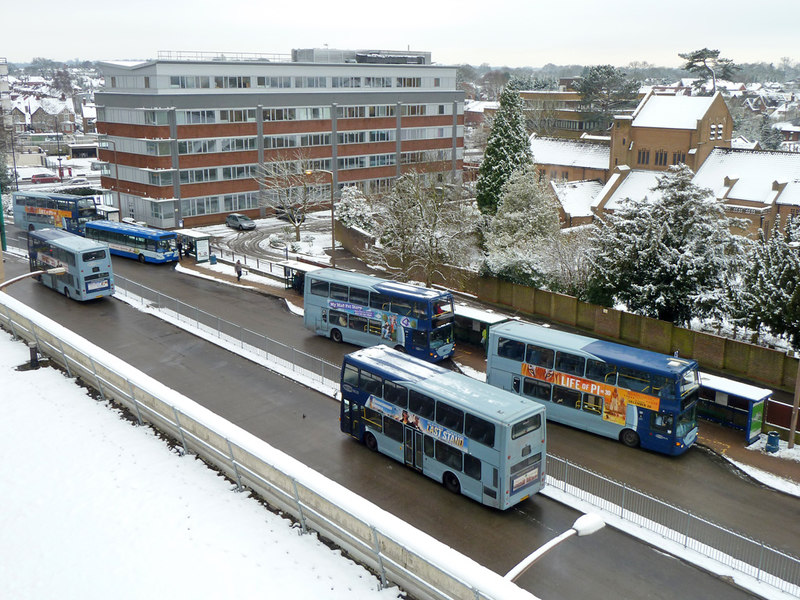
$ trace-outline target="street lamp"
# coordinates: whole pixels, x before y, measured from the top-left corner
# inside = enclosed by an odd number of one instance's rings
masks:
[[[0,283],[0,290],[21,280],[26,278],[38,276],[43,274],[54,275],[61,275],[66,273],[66,267],[57,267],[51,269],[29,272]]]
[[[314,173],[327,173],[330,177],[330,185],[331,195],[330,199],[331,213],[331,242],[332,246],[331,255],[331,267],[335,269],[335,227],[334,204],[334,176],[333,171],[321,169],[308,169],[304,170],[306,177]]]
[[[108,137],[105,137],[101,140],[106,144],[111,144],[113,152],[114,158],[115,186],[116,195],[117,199],[117,208],[121,211],[122,209],[120,201],[120,197],[119,170],[115,140],[108,139]]]
[[[576,520],[571,528],[557,537],[543,545],[527,557],[504,576],[505,579],[513,582],[524,573],[540,558],[552,548],[574,535],[585,536],[592,534],[603,528],[606,524],[601,517],[595,513],[589,513],[583,515]]]

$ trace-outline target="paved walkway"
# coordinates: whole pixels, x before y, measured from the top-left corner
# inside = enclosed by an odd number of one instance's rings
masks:
[[[743,432],[700,419],[698,443],[721,456],[742,464],[751,466],[776,476],[793,481],[800,486],[800,462],[781,458],[763,451],[747,450],[745,444],[745,436]],[[485,372],[485,355],[481,347],[464,344],[459,344],[454,358],[457,362],[480,372]],[[271,285],[267,285],[245,278],[239,283],[255,288],[261,293],[285,298],[295,306],[303,307],[303,296],[294,290]],[[196,264],[192,257],[181,260],[181,267],[207,275],[211,274],[215,277],[236,284],[236,276],[209,270]]]

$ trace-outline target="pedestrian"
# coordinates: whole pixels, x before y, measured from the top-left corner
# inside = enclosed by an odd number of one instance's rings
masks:
[[[183,254],[183,246],[181,241],[179,239],[177,242],[177,249],[179,254],[179,258],[181,258],[182,260]]]
[[[242,272],[242,265],[240,260],[237,260],[235,264],[235,271],[237,278],[237,282],[241,280]]]
[[[481,334],[481,341],[480,341],[482,348],[483,348],[485,352],[487,348],[487,340],[488,328],[483,328]]]

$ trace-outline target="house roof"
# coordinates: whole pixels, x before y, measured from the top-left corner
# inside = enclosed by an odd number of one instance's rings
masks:
[[[623,200],[628,198],[638,200],[646,198],[653,200],[659,196],[660,192],[652,191],[657,184],[658,177],[664,176],[664,172],[660,171],[640,170],[618,169],[609,179],[601,191],[597,195],[594,203],[595,207],[605,198],[605,210],[618,210]],[[618,187],[614,188],[618,183]]]
[[[677,96],[650,95],[645,97],[635,111],[632,126],[639,127],[673,129],[696,129],[698,120],[705,116],[716,96],[712,97]]]
[[[782,204],[800,204],[800,193],[797,188],[800,183],[800,153],[714,148],[697,172],[693,180],[696,185],[712,189],[717,198],[757,202],[769,204],[775,201]],[[779,194],[772,188],[775,181],[790,184]],[[729,182],[727,186],[725,182],[727,176]]]
[[[603,188],[603,184],[597,180],[584,180],[582,181],[555,181],[551,182],[552,187],[565,213],[573,217],[581,217],[592,216],[592,205],[595,199]]]
[[[609,165],[610,150],[609,145],[589,143],[581,141],[553,138],[541,138],[534,135],[530,139],[530,144],[535,164],[567,166],[606,170]]]

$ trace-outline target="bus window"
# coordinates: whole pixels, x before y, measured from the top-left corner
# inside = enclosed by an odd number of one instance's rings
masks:
[[[384,421],[384,433],[394,441],[403,442],[404,438],[404,427],[402,423],[393,419],[387,417]]]
[[[409,394],[409,410],[423,418],[428,419],[433,419],[435,414],[435,402],[432,398],[410,389]]]
[[[384,399],[397,406],[404,409],[408,407],[408,390],[403,386],[390,381],[385,381],[384,386]]]
[[[343,301],[348,301],[349,294],[349,290],[348,286],[339,284],[331,284],[330,289],[330,297],[333,299]]]
[[[651,419],[650,426],[652,430],[667,433],[671,433],[673,425],[673,418],[672,414],[663,412],[655,412],[651,414]]]
[[[367,318],[354,315],[350,315],[349,320],[349,328],[360,331],[366,332],[368,325],[368,320]]]
[[[334,326],[347,327],[348,320],[347,317],[347,313],[339,311],[331,310],[329,312],[330,325]]]
[[[636,369],[624,367],[620,367],[618,375],[618,386],[635,391],[642,392],[649,391],[650,384],[649,379],[649,374],[645,372]]]
[[[382,385],[383,381],[382,378],[366,371],[360,371],[359,386],[364,392],[377,397],[383,397]]]
[[[449,301],[436,301],[434,304],[433,311],[434,315],[439,315],[444,313],[448,313],[452,312],[452,303]]]
[[[462,471],[462,465],[463,457],[462,452],[436,439],[435,444],[435,452],[436,460],[458,471]]]
[[[329,293],[329,282],[312,279],[310,285],[310,290],[312,294],[323,297],[328,297]]]
[[[550,369],[552,369],[554,364],[554,352],[553,350],[530,344],[528,344],[526,350],[526,355],[525,362],[538,366]]]
[[[422,301],[415,301],[413,304],[413,316],[418,319],[424,319],[428,317],[427,303]]]
[[[369,306],[369,292],[365,290],[352,287],[349,291],[349,302],[363,306]]]
[[[468,476],[474,479],[479,480],[481,479],[481,463],[480,459],[466,453],[463,458],[464,460],[464,465],[463,472]]]
[[[495,439],[495,425],[492,423],[468,413],[465,416],[464,429],[465,435],[472,440],[493,448]]]
[[[582,377],[584,374],[585,359],[579,356],[563,352],[558,352],[556,356],[555,370],[568,374]]]
[[[446,428],[459,433],[463,432],[464,418],[464,412],[449,405],[443,402],[436,402],[436,422]]]
[[[504,338],[498,338],[498,345],[497,354],[502,357],[521,362],[523,361],[524,353],[524,343],[517,341]]]
[[[558,386],[553,386],[553,402],[556,404],[560,404],[571,408],[580,409],[581,407],[581,393],[575,390]]]
[[[585,377],[594,381],[605,383],[609,385],[616,385],[616,365],[596,360],[590,359],[587,361]]]
[[[419,346],[428,347],[428,335],[427,331],[421,330],[412,330],[412,345]]]
[[[382,294],[373,292],[370,296],[370,307],[375,309],[387,311],[390,309],[391,302],[391,298],[389,296]]]
[[[526,377],[523,384],[523,394],[530,397],[538,400],[549,401],[551,397],[551,384],[537,381]]]
[[[410,316],[412,309],[412,302],[404,299],[394,298],[393,300],[392,298],[391,311],[403,316]]]
[[[512,429],[512,439],[516,439],[530,432],[538,430],[541,426],[541,414],[537,414],[515,424]]]
[[[350,365],[346,365],[343,376],[343,382],[350,385],[354,387],[358,387],[358,369]]]
[[[583,406],[583,411],[589,412],[600,415],[603,409],[604,401],[602,397],[587,393],[584,397]]]

